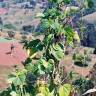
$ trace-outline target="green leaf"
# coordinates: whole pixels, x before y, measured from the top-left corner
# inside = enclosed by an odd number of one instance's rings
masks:
[[[38,39],[34,40],[33,40],[28,43],[26,49],[27,49],[27,53],[29,57],[30,58],[34,58],[36,55],[38,51],[42,51],[44,47],[44,44]]]
[[[35,96],[51,96],[51,94],[47,86],[43,85],[39,87],[39,92],[41,93],[37,93],[39,94]]]
[[[58,58],[58,59],[62,59],[64,55],[63,51],[57,51],[56,54]]]
[[[42,66],[38,65],[38,74],[42,74],[41,75],[45,74],[44,70],[42,70]]]
[[[64,54],[63,49],[62,50],[61,45],[55,44],[57,45],[52,44],[54,45],[50,46],[49,50],[49,54],[53,55],[54,58],[59,61],[63,58]]]
[[[55,18],[60,15],[60,11],[55,8],[51,8],[53,9],[47,9],[44,14],[45,15],[44,20],[46,18],[47,19],[51,18]]]
[[[26,76],[25,74],[26,72],[22,70],[23,71],[19,71],[10,75],[8,81],[9,83],[13,83],[15,86],[20,85],[21,85],[25,84],[25,80]]]
[[[50,34],[44,38],[44,43],[47,47],[49,43],[49,41],[50,43],[53,38],[53,34]]]
[[[35,47],[41,42],[40,39],[38,39],[30,41],[28,45],[26,46],[30,48],[32,47]]]
[[[73,45],[73,41],[74,33],[71,27],[67,26],[65,28],[65,34],[67,38],[66,39],[67,43],[72,46]]]
[[[48,62],[48,63],[53,64],[54,64],[54,60],[53,59],[49,59]]]
[[[64,54],[62,51],[53,51],[52,54],[55,58],[59,61],[63,58]]]
[[[53,29],[59,34],[61,33],[63,29],[61,24],[59,23],[58,19],[58,18],[54,20],[56,21],[52,21],[50,27]]]
[[[56,51],[63,51],[63,50],[60,44],[52,44],[52,48]]]
[[[48,62],[46,60],[42,59],[40,61],[45,68],[49,67],[48,66]]]
[[[53,59],[49,59],[48,61],[48,65],[46,69],[47,74],[48,73],[51,73],[53,69],[54,64],[54,60]]]
[[[62,86],[60,86],[59,91],[59,96],[69,96],[71,91],[71,85],[69,84],[65,84]]]

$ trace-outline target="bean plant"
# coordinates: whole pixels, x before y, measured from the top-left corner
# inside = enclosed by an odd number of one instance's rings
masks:
[[[23,61],[24,69],[20,70],[16,67],[16,72],[11,74],[9,77],[8,81],[10,84],[10,85],[6,92],[9,92],[9,95],[8,94],[4,94],[4,90],[2,93],[3,94],[2,96],[74,96],[72,95],[74,92],[74,87],[73,87],[71,82],[69,82],[67,74],[65,71],[65,69],[64,64],[60,65],[60,61],[64,58],[65,54],[66,46],[69,46],[74,47],[74,40],[78,42],[81,40],[77,40],[74,36],[74,32],[75,30],[72,20],[76,14],[76,13],[81,11],[84,8],[88,7],[88,1],[87,3],[83,3],[77,7],[73,6],[71,0],[48,0],[48,5],[44,12],[36,15],[36,18],[41,18],[40,23],[40,27],[43,31],[43,39],[36,39],[29,41],[25,41],[24,44],[24,48],[26,49],[28,56],[24,63]],[[79,34],[77,33],[76,32],[77,35],[75,35],[76,36]],[[77,0],[78,2],[80,1],[78,0]],[[87,1],[89,0],[84,0]]]

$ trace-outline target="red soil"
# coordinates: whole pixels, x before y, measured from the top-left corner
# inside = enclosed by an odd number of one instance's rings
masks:
[[[1,43],[0,44],[0,65],[5,65],[3,66],[8,65],[6,66],[18,65],[19,64],[20,65],[22,61],[24,61],[25,60],[27,55],[26,54],[25,50],[22,49],[22,45],[16,42],[12,43],[12,42],[3,43],[5,42]],[[14,52],[12,52],[12,54],[10,53],[11,49],[10,46],[11,48],[11,44],[14,44],[15,48],[14,47]]]
[[[4,8],[0,8],[0,13],[1,15],[7,13],[7,10]]]
[[[25,50],[22,49],[23,46],[20,44],[16,42],[11,43],[13,42],[3,42],[1,43],[0,44],[0,90],[5,88],[9,86],[8,85],[7,81],[6,81],[9,74],[14,70],[13,66],[16,65],[18,65],[21,69],[23,67],[21,63],[21,62],[25,60],[27,56]],[[11,48],[10,50],[11,44],[13,44],[15,46],[13,54],[10,54]]]
[[[5,42],[7,43],[3,42],[1,43],[0,44],[0,91],[2,89],[6,89],[4,88],[8,87],[8,85],[7,81],[6,81],[9,74],[14,70],[13,66],[16,65],[18,65],[21,69],[23,67],[21,63],[21,62],[25,60],[27,56],[25,50],[22,49],[23,46],[20,44],[16,42],[11,43],[13,42]],[[15,44],[13,45],[15,46],[13,54],[10,54],[11,48],[10,50],[11,44]]]

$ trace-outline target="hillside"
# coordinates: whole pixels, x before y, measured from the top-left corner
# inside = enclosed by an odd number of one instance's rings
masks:
[[[0,8],[1,11],[0,12],[1,13],[0,16],[2,20],[3,25],[1,27],[3,26],[6,30],[6,25],[11,26],[12,24],[13,28],[14,30],[15,28],[14,32],[16,30],[21,32],[21,34],[24,30],[23,31],[23,26],[30,26],[34,28],[36,28],[36,27],[39,23],[39,19],[35,19],[36,14],[43,11],[45,9],[40,8],[43,6],[44,7],[43,5],[46,5],[46,3],[41,3],[43,2],[39,3],[36,3],[36,5],[32,5],[28,2],[17,3],[15,4],[13,3],[9,0],[8,1],[4,1],[3,2],[2,4],[5,2],[6,5],[7,3],[6,7]],[[5,13],[4,11],[5,9]]]

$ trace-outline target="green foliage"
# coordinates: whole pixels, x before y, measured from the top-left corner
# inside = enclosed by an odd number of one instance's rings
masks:
[[[49,0],[50,2],[59,4],[63,2],[69,4],[71,0]]]
[[[85,0],[85,6],[86,8],[90,8],[94,7],[94,4],[92,0]]]
[[[44,36],[43,40],[37,39],[35,39],[31,41],[23,41],[25,42],[24,47],[26,49],[28,56],[28,58],[23,63],[25,68],[23,69],[25,70],[16,70],[16,72],[12,74],[10,78],[8,80],[10,84],[11,82],[11,94],[15,94],[18,96],[70,96],[70,94],[72,90],[72,85],[70,81],[69,84],[65,84],[64,80],[63,79],[66,79],[65,74],[63,73],[65,70],[62,71],[62,69],[60,63],[61,59],[64,57],[65,53],[64,49],[66,49],[66,46],[70,46],[69,45],[73,46],[74,32],[73,26],[70,23],[70,19],[75,15],[71,13],[75,11],[71,8],[65,7],[64,11],[63,9],[62,11],[62,7],[68,4],[69,7],[71,0],[49,0],[49,4],[50,2],[52,5],[52,7],[45,10],[43,14],[41,14],[39,13],[36,17],[36,18],[39,17],[41,18],[41,26],[44,32],[43,31]],[[74,60],[78,60],[82,62],[85,60],[85,57],[80,56],[78,57],[75,53],[74,58]],[[40,51],[42,55],[42,56],[38,58],[37,57]],[[73,73],[70,73],[70,78],[74,77],[73,76]],[[75,13],[77,10],[76,8],[76,10]],[[64,78],[62,79],[63,76]]]
[[[81,93],[81,94],[87,91],[87,90],[92,88],[93,86],[93,84],[91,80],[87,80],[86,78],[82,77],[81,77],[77,79],[73,82],[73,86],[74,84],[76,86],[76,90],[78,90],[78,95],[79,93],[80,91]]]
[[[16,30],[16,27],[10,23],[9,24],[5,24],[4,27],[8,29],[11,29]]]
[[[8,82],[11,83],[12,83],[16,86],[20,85],[24,85],[26,76],[26,74],[25,76],[26,70],[21,70],[23,71],[16,71],[16,72],[11,74],[9,77]]]
[[[70,84],[65,84],[62,86],[60,86],[59,91],[59,96],[69,96],[72,89]]]
[[[47,19],[50,18],[55,18],[60,15],[60,11],[55,8],[51,8],[53,9],[47,9],[44,14],[44,17],[42,17]]]
[[[53,45],[49,47],[49,54],[53,56],[55,60],[59,61],[63,58],[64,54],[63,50],[59,44],[51,44]]]
[[[79,54],[81,53],[78,54],[74,53],[73,56],[74,64],[78,65],[79,66],[84,67],[88,66],[91,60],[90,55],[87,51],[86,49],[84,52],[84,54]]]
[[[65,35],[67,38],[66,42],[70,45],[73,46],[73,39],[74,35],[73,31],[71,27],[67,26],[66,28],[65,26]]]

